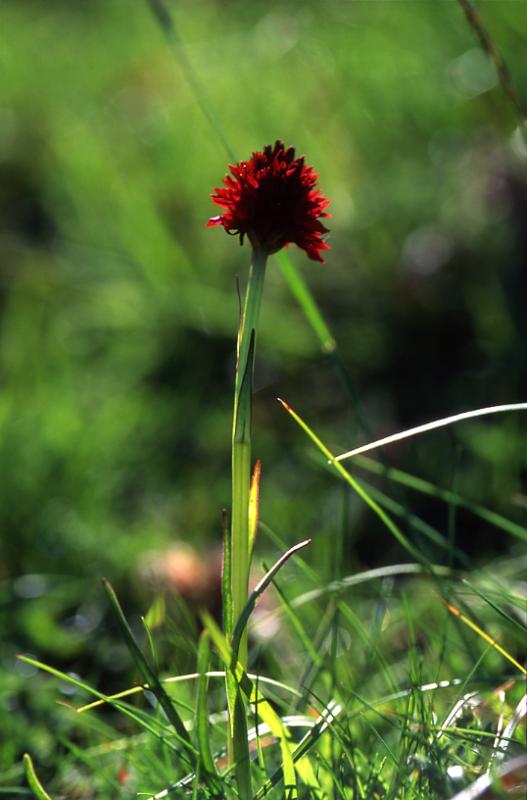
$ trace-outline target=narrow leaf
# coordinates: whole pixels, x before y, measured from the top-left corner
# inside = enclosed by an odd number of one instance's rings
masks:
[[[154,630],[162,626],[166,618],[166,603],[163,595],[159,594],[154,599],[149,609],[148,610],[144,620],[145,627],[150,631]]]
[[[264,576],[259,582],[251,594],[237,621],[233,635],[232,642],[232,659],[235,664],[238,659],[238,655],[241,639],[249,618],[256,605],[258,599],[271,582],[274,577],[291,556],[311,543],[311,539],[308,539],[293,546],[283,555],[278,560]]]
[[[326,457],[336,470],[378,517],[404,548],[418,561],[426,566],[429,572],[433,571],[429,561],[416,548],[382,508],[373,500],[359,483],[344,469],[342,465],[297,413],[284,401],[279,398],[277,399],[282,405]]]
[[[197,736],[200,758],[203,769],[209,778],[211,787],[215,793],[219,792],[217,779],[218,775],[210,748],[210,728],[207,710],[208,670],[210,654],[209,635],[204,631],[201,635],[198,647],[198,670],[199,674],[196,716],[197,722]]]
[[[512,404],[493,406],[469,411],[450,416],[411,428],[406,430],[383,438],[341,454],[334,459],[337,461],[341,461],[377,448],[386,445],[458,422],[491,414],[514,411],[527,411],[527,403]]]
[[[479,627],[479,626],[467,617],[453,605],[443,600],[447,608],[454,616],[458,617],[461,621],[475,632],[490,645],[494,648],[520,671],[527,677],[527,670],[493,638]]]
[[[189,735],[172,701],[163,688],[157,675],[151,668],[137,644],[123,612],[117,597],[111,585],[108,580],[103,579],[102,584],[111,606],[125,642],[133,657],[136,664],[168,718],[180,740],[195,756],[196,752],[190,741]]]
[[[251,559],[258,527],[259,517],[259,492],[261,473],[261,461],[257,460],[254,467],[251,483],[249,499],[249,562]]]
[[[437,498],[456,507],[463,508],[487,522],[527,542],[527,528],[524,527],[489,509],[467,499],[453,491],[441,488],[432,483],[396,468],[388,468],[371,458],[364,456],[359,456],[356,460],[356,466],[374,473],[384,475],[390,479],[423,494]]]
[[[106,696],[89,685],[51,666],[27,656],[17,655],[18,659],[52,675],[75,687],[83,690],[100,699],[96,702],[75,710],[78,714],[97,705],[108,703],[124,714],[161,741],[172,750],[176,750],[175,744],[165,736],[164,729],[152,724],[152,717],[141,712],[137,709],[133,709],[125,704],[118,702],[118,698],[142,691],[149,686],[141,687],[136,687],[111,696]],[[184,756],[188,762],[188,757]]]
[[[268,725],[272,734],[279,738],[282,758],[282,771],[285,787],[296,787],[296,776],[289,743],[290,735],[280,718],[268,701],[255,689],[252,681],[239,662],[233,664],[231,648],[213,618],[205,612],[203,616],[203,623],[227,668],[234,673],[238,685],[248,699],[256,706],[257,712],[262,721]]]
[[[255,343],[255,332],[252,328],[245,369],[241,381],[236,401],[236,416],[234,426],[234,430],[233,441],[240,444],[250,442],[251,438],[252,387],[254,367]]]
[[[231,544],[230,533],[228,525],[227,511],[224,509],[222,513],[222,530],[223,552],[222,577],[222,606],[223,628],[229,638],[232,634],[233,622],[231,576]]]
[[[23,757],[26,779],[31,790],[32,790],[33,794],[37,800],[51,800],[50,796],[43,788],[36,774],[31,756],[26,752]]]
[[[241,800],[253,800],[253,795],[252,788],[250,756],[246,712],[245,705],[242,694],[238,685],[236,685],[234,704],[232,716],[233,718],[233,735],[232,742],[234,765],[238,794]]]
[[[319,340],[322,350],[326,353],[330,353],[334,351],[336,347],[336,342],[316,304],[312,294],[300,273],[293,264],[288,254],[285,250],[281,250],[277,256],[282,272],[292,294],[298,303]]]

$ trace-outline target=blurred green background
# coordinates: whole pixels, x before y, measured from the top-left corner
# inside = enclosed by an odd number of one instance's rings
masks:
[[[150,596],[138,566],[146,552],[186,540],[205,553],[220,542],[220,510],[230,504],[229,449],[234,347],[237,318],[236,275],[244,282],[250,253],[234,239],[203,226],[215,210],[208,196],[225,174],[229,158],[201,110],[176,53],[170,50],[146,2],[138,0],[4,0],[0,7],[0,501],[3,667],[11,673],[15,649],[53,655],[81,671],[98,623],[98,576],[106,574],[143,608]],[[185,57],[226,139],[239,160],[279,137],[296,147],[319,172],[321,189],[331,198],[331,250],[323,267],[293,248],[289,254],[304,275],[336,338],[338,360],[322,351],[273,258],[268,271],[259,342],[255,404],[255,455],[263,459],[262,516],[288,543],[313,535],[312,562],[320,566],[332,560],[335,531],[344,527],[342,567],[401,561],[402,551],[313,459],[312,448],[274,399],[284,396],[338,453],[369,437],[358,420],[366,420],[372,438],[458,411],[527,399],[527,143],[516,113],[455,1],[327,0],[320,2],[242,2],[238,0],[182,0],[169,3]],[[526,425],[520,413],[468,423],[386,451],[387,461],[525,523]],[[525,90],[527,3],[502,0],[477,4],[483,22],[506,59],[516,87]],[[456,535],[468,554],[519,552],[514,542],[460,515]],[[400,491],[397,498],[445,531],[446,509]],[[437,561],[442,553],[419,541]]]

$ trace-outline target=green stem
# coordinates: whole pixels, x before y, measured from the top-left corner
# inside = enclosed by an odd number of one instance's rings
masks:
[[[233,435],[236,422],[236,415],[242,381],[247,366],[252,330],[256,333],[260,310],[267,258],[266,251],[255,249],[252,256],[246,292],[238,337],[238,353],[235,384]]]
[[[223,589],[231,595],[223,600],[228,611],[225,615],[227,639],[231,644],[234,630],[248,599],[249,572],[251,559],[249,529],[249,508],[251,473],[251,422],[252,388],[255,342],[266,268],[266,253],[254,248],[249,274],[243,310],[239,325],[232,436],[232,511],[229,556],[229,575]],[[245,702],[234,672],[228,672],[226,681],[229,713],[228,753],[230,762],[234,764],[236,779],[240,800],[248,800],[252,797],[249,750],[246,721]],[[245,631],[240,641],[238,660],[246,671],[248,658],[247,635]]]
[[[263,250],[254,249],[252,258],[238,338],[238,354],[236,372],[232,440],[232,511],[231,534],[231,578],[232,624],[235,625],[247,601],[250,560],[249,533],[249,496],[251,476],[251,405],[254,346],[263,290],[267,255]],[[239,657],[243,667],[247,666],[247,641],[245,636],[240,649]]]

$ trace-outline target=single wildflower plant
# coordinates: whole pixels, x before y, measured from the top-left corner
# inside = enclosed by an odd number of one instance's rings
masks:
[[[320,220],[329,216],[326,210],[329,202],[316,186],[318,176],[302,157],[295,158],[295,150],[279,141],[253,153],[250,159],[230,166],[231,175],[226,175],[223,187],[215,189],[211,196],[215,204],[223,209],[223,213],[208,220],[208,227],[222,226],[230,235],[239,235],[241,244],[246,236],[252,247],[252,257],[238,333],[232,438],[232,504],[230,530],[226,537],[225,575],[223,580],[225,637],[232,643],[234,632],[248,601],[249,575],[255,531],[251,509],[258,500],[254,495],[254,487],[258,488],[258,471],[251,491],[251,410],[253,370],[257,328],[268,256],[293,243],[306,252],[310,259],[324,263],[322,253],[329,248],[324,238],[328,230]],[[252,798],[245,724],[244,702],[234,672],[226,678],[229,712],[229,758],[235,766],[239,797]],[[248,662],[247,637],[245,631],[239,640],[238,661],[246,671]]]

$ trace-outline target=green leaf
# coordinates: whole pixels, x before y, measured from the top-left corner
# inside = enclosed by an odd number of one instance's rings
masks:
[[[311,543],[311,539],[308,539],[290,548],[273,566],[264,576],[259,582],[251,594],[236,623],[232,639],[232,658],[234,666],[238,659],[240,642],[249,618],[254,608],[259,597],[271,582],[273,578],[290,557],[298,551]]]
[[[23,757],[26,779],[31,790],[37,800],[52,800],[49,794],[43,788],[36,774],[31,756],[26,752]]]
[[[154,599],[144,619],[145,627],[150,631],[154,630],[162,626],[166,618],[166,603],[165,598],[162,594],[158,594]]]
[[[232,636],[233,624],[232,595],[231,580],[231,540],[228,525],[227,511],[224,509],[222,513],[222,529],[223,551],[222,580],[222,603],[223,629],[228,637]]]
[[[250,339],[245,369],[242,375],[236,405],[236,415],[234,427],[233,443],[237,444],[250,443],[251,439],[252,386],[253,380],[255,348],[255,330],[252,328]]]
[[[294,265],[291,260],[288,253],[282,249],[277,255],[282,272],[292,294],[301,308],[319,340],[322,350],[327,353],[333,352],[336,348],[336,342],[323,317],[319,310],[311,293],[301,274]]]
[[[165,736],[164,726],[160,726],[157,721],[153,721],[151,716],[120,701],[119,698],[151,687],[147,685],[143,687],[135,687],[117,695],[108,696],[103,694],[84,682],[49,665],[27,656],[17,655],[18,659],[52,675],[75,687],[87,692],[103,703],[107,703],[134,721],[145,730],[149,731],[152,735],[159,739],[169,748],[174,751],[176,750],[174,743]],[[91,705],[82,710],[87,710]]]
[[[209,633],[227,669],[233,673],[239,687],[250,702],[254,703],[258,714],[264,723],[268,725],[273,735],[279,739],[282,759],[282,773],[285,787],[294,793],[287,796],[296,797],[296,774],[289,743],[290,739],[290,734],[278,715],[267,700],[254,687],[253,683],[239,662],[233,663],[232,650],[213,618],[205,612],[203,616],[203,622],[206,629]]]
[[[198,647],[198,659],[197,663],[199,675],[196,716],[197,724],[197,736],[201,766],[209,779],[208,783],[216,796],[219,792],[218,775],[211,752],[209,738],[210,727],[207,710],[208,670],[210,654],[209,634],[205,631],[201,635]]]
[[[426,495],[434,497],[458,507],[463,508],[486,522],[499,528],[522,540],[527,542],[527,528],[516,523],[489,509],[467,499],[455,492],[439,487],[432,483],[396,468],[387,468],[373,459],[365,456],[358,456],[354,459],[357,467],[374,473],[383,475],[409,488]]]
[[[401,545],[405,549],[418,561],[426,566],[428,571],[432,572],[432,567],[428,559],[417,549],[383,509],[374,501],[360,484],[344,469],[342,465],[298,414],[284,401],[278,398],[280,403],[315,444],[333,466],[339,474],[380,519]]]
[[[125,617],[117,597],[111,585],[107,579],[102,579],[102,584],[120,628],[122,636],[130,651],[138,668],[142,674],[166,715],[173,728],[178,739],[192,755],[192,763],[196,761],[197,752],[191,743],[189,735],[171,699],[163,688],[157,675],[149,665],[136,642],[132,632]]]
[[[251,776],[249,744],[248,740],[247,719],[245,705],[242,694],[238,686],[236,686],[233,713],[233,734],[232,743],[234,764],[238,793],[241,800],[252,800],[253,796]]]
[[[252,477],[250,488],[248,513],[249,517],[249,551],[248,553],[249,561],[251,561],[259,520],[259,493],[261,473],[261,461],[257,460],[254,467]]]

